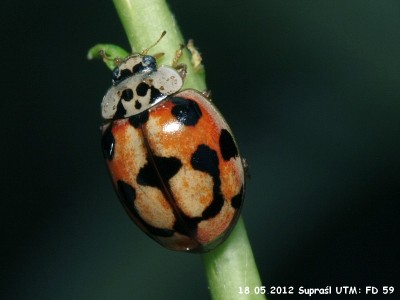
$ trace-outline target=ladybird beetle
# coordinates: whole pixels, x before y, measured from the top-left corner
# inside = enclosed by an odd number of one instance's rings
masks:
[[[185,75],[175,67],[157,66],[156,58],[142,53],[128,56],[114,69],[112,79],[113,84],[104,97],[101,106],[102,116],[104,120],[102,127],[102,147],[105,160],[117,194],[123,206],[133,221],[149,236],[163,246],[171,250],[195,252],[206,252],[216,247],[227,237],[237,220],[240,212],[244,195],[244,167],[235,140],[227,123],[212,103],[204,94],[192,89],[181,90]]]

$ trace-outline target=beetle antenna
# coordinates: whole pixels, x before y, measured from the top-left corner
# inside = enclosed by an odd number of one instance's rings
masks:
[[[148,51],[159,43],[161,39],[165,36],[166,32],[165,30],[164,30],[158,40],[153,44],[149,47],[143,50],[140,54],[142,55],[146,55]]]
[[[117,66],[118,66],[122,63],[122,59],[119,57],[117,57],[113,59],[107,56],[107,53],[106,55],[105,50],[101,50],[100,49],[99,54],[105,62],[106,61],[111,61]]]

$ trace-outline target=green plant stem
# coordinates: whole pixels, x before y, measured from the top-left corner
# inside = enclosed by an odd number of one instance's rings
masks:
[[[262,286],[258,273],[249,241],[245,229],[243,220],[240,218],[229,238],[220,246],[216,249],[203,255],[203,259],[209,283],[210,291],[213,299],[266,299],[263,295],[255,294],[257,288]],[[160,64],[170,65],[179,47],[184,41],[176,22],[167,5],[165,0],[113,0],[126,33],[133,52],[139,52],[154,44],[164,30],[168,31],[166,35],[150,52],[155,53],[163,52],[165,55],[159,60]],[[203,73],[195,70],[190,61],[190,53],[185,49],[182,57],[179,62],[187,65],[187,75],[185,81],[185,87],[200,90],[205,90],[206,86]],[[250,295],[246,295],[246,287],[249,287]],[[244,294],[239,294],[241,287]]]
[[[244,223],[242,218],[240,218],[229,238],[221,245],[211,252],[203,254],[203,260],[206,271],[209,284],[209,288],[213,299],[266,299],[261,290],[262,285],[252,251],[250,243],[248,239]]]
[[[110,70],[112,70],[116,67],[114,59],[117,58],[123,58],[128,56],[129,54],[127,51],[118,46],[110,44],[98,44],[94,46],[88,51],[87,58],[90,60],[95,59],[93,58],[99,59],[103,59],[104,62]],[[102,57],[101,52],[102,51],[103,51],[107,58]]]

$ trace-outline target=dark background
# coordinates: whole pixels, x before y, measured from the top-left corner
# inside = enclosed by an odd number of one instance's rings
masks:
[[[215,102],[233,128],[242,153],[248,160],[251,172],[243,214],[264,285],[320,287],[340,285],[374,286],[395,285],[399,296],[399,284],[400,142],[400,1],[242,1],[187,1],[169,0],[185,38],[193,38],[202,53],[207,72],[207,81]],[[1,295],[6,299],[208,299],[207,285],[200,256],[164,250],[139,231],[129,220],[115,196],[104,165],[99,144],[100,102],[110,83],[110,73],[101,62],[86,61],[87,50],[98,42],[111,42],[129,48],[112,1],[83,1],[24,1],[2,3],[2,17],[0,21],[2,78],[1,115],[2,123],[1,150]]]

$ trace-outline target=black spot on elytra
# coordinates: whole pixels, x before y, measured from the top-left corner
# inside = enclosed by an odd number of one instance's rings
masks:
[[[121,99],[126,100],[124,101],[129,101],[133,99],[134,94],[132,90],[132,89],[127,88],[129,89],[127,89],[123,90],[121,95]]]
[[[137,95],[141,97],[145,96],[147,94],[149,87],[150,89],[149,85],[143,82],[142,82],[137,86],[136,91]]]
[[[102,147],[104,158],[111,161],[114,155],[115,139],[112,133],[112,124],[110,124],[106,130],[104,132],[101,139]]]
[[[214,181],[213,196],[213,200],[209,206],[204,210],[202,215],[203,219],[208,219],[213,217],[217,215],[220,211],[224,203],[224,199],[221,193],[220,188],[220,182],[218,186]]]
[[[197,225],[201,220],[201,218],[191,218],[186,216],[176,205],[171,192],[169,182],[170,179],[177,174],[182,165],[181,161],[174,157],[160,157],[155,155],[148,159],[148,163],[140,169],[136,180],[138,184],[145,186],[149,186],[157,188],[162,192],[165,198],[171,205],[177,219],[173,227],[175,231],[188,236],[194,236],[197,229]],[[157,235],[161,235],[159,232]]]
[[[139,110],[142,106],[142,105],[137,99],[135,102],[135,108]]]
[[[176,232],[189,236],[195,236],[197,231],[197,227],[198,223],[202,221],[202,217],[196,217],[192,218],[187,216],[182,212],[180,212],[180,218],[178,222],[175,222],[174,227],[173,227]]]
[[[206,145],[202,144],[197,149],[193,154],[191,160],[191,164],[194,169],[207,173],[213,178],[213,200],[209,206],[205,209],[202,215],[202,219],[208,219],[217,215],[220,211],[224,203],[224,199],[221,192],[221,184],[219,168],[219,162],[218,157],[216,151],[212,149]]]
[[[132,212],[136,211],[134,206],[134,202],[136,198],[136,192],[134,188],[132,186],[121,180],[117,180],[117,187],[120,198],[123,203],[127,209],[131,212]]]
[[[126,182],[119,180],[117,183],[118,194],[120,195],[121,202],[132,217],[136,220],[152,235],[164,237],[169,237],[173,235],[175,231],[168,229],[155,227],[149,224],[145,221],[143,219],[137,211],[135,207],[134,202],[136,199],[136,192],[134,188]]]
[[[178,172],[182,165],[181,161],[174,157],[162,157],[154,155],[151,159],[148,159],[148,163],[141,168],[137,176],[137,183],[141,185],[148,186],[156,187],[162,191],[168,186],[168,181]]]
[[[129,121],[132,126],[136,128],[138,128],[143,124],[147,122],[149,118],[149,113],[147,110],[135,115],[129,117]]]
[[[207,173],[214,178],[219,178],[219,162],[218,157],[216,151],[207,146],[208,145],[201,144],[193,154],[191,160],[191,164],[195,170],[203,171]]]
[[[152,236],[153,235],[163,237],[170,237],[174,235],[174,230],[172,230],[164,228],[158,228],[150,225],[146,223],[144,223],[144,224],[146,228]],[[145,222],[144,219],[143,222]]]
[[[232,207],[236,209],[240,209],[242,204],[243,198],[244,189],[243,184],[241,188],[241,189],[237,195],[236,195],[232,198],[231,203]]]
[[[191,100],[186,99],[181,97],[173,97],[172,99],[172,103],[176,105],[172,108],[172,113],[176,118],[178,121],[187,126],[193,126],[197,124],[202,115],[202,113],[197,103]]]
[[[226,161],[230,160],[230,159],[238,156],[238,150],[235,143],[233,138],[229,131],[225,129],[222,129],[220,134],[219,143],[223,159]]]

